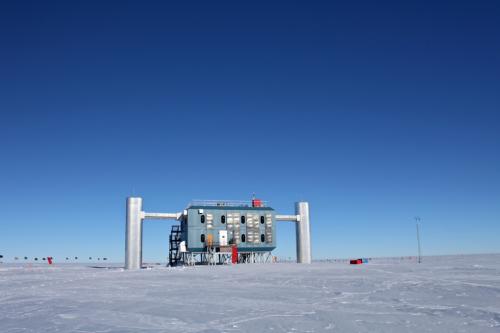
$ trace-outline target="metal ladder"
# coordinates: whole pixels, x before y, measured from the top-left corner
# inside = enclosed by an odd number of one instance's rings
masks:
[[[181,230],[180,225],[173,225],[171,229],[171,233],[169,237],[169,266],[173,267],[179,265],[182,261],[182,259],[180,253],[181,234]]]

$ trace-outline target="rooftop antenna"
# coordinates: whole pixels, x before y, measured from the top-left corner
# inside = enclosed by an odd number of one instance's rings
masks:
[[[419,226],[421,219],[421,218],[417,216],[415,217],[416,227],[416,231],[418,250],[418,262],[419,264],[422,262],[421,251],[420,234],[419,230]]]

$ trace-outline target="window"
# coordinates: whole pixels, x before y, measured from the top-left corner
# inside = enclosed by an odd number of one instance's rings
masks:
[[[241,216],[241,224],[245,224],[246,219],[245,216]]]
[[[205,223],[205,215],[201,215],[201,222],[202,224]]]
[[[243,242],[244,243],[246,239],[246,238],[245,234],[242,234],[241,237],[241,242]]]
[[[201,243],[205,243],[205,234],[201,234],[201,235],[200,239]]]
[[[225,224],[226,220],[226,219],[225,215],[222,215],[221,218],[221,223],[224,224]]]
[[[264,216],[261,216],[260,219],[260,223],[263,224],[265,223],[265,219]]]
[[[261,234],[261,238],[260,236],[261,242],[265,242],[265,235],[263,234]]]

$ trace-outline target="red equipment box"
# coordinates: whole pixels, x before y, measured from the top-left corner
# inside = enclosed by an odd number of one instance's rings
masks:
[[[253,199],[252,202],[252,207],[262,207],[262,200],[260,199]]]

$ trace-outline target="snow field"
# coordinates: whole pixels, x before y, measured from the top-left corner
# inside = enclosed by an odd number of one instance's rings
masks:
[[[195,332],[500,332],[500,255],[428,257],[419,265],[409,261],[375,260],[365,265],[350,265],[343,263],[317,263],[309,265],[287,264],[270,264],[177,268],[156,267],[139,271],[125,271],[118,267],[100,269],[74,264],[39,265],[0,264],[0,332]]]

